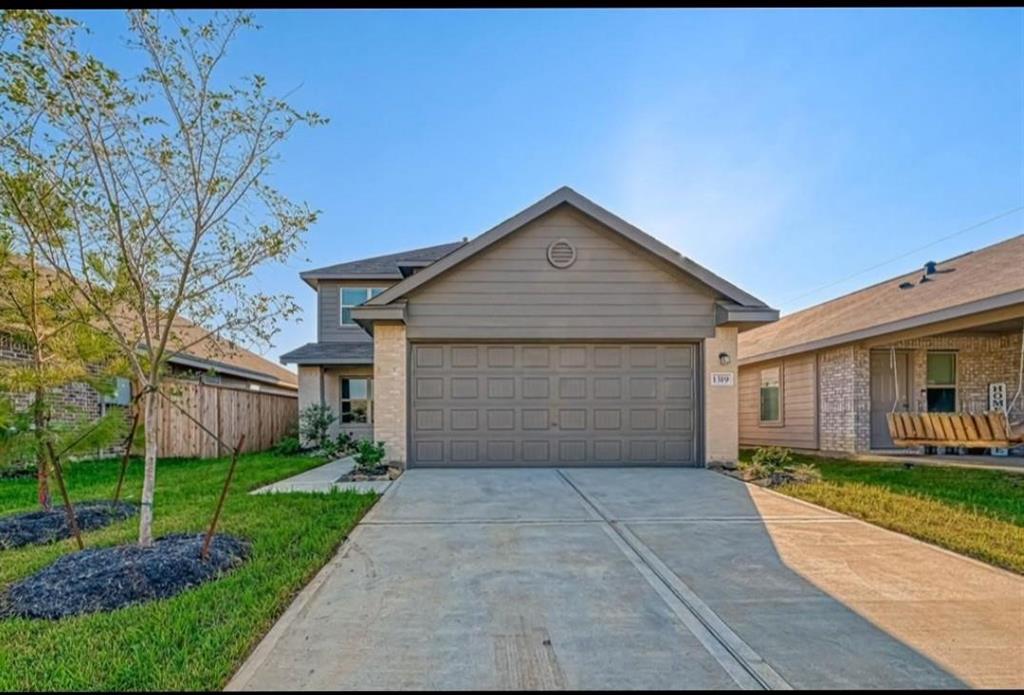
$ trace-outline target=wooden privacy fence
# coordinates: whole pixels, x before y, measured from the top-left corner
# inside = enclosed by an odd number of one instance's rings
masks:
[[[298,403],[297,396],[243,389],[231,386],[222,386],[190,381],[167,380],[161,389],[183,409],[226,442],[235,444],[243,433],[245,438],[242,452],[265,451],[297,427]],[[208,458],[226,455],[231,452],[174,407],[160,399],[159,409],[159,457],[193,457]]]

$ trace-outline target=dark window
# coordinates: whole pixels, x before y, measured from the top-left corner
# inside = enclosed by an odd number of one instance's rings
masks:
[[[340,419],[342,424],[359,423],[372,423],[372,380],[367,378],[341,378]]]
[[[355,288],[343,287],[341,290],[341,312],[340,321],[342,325],[356,325],[351,316],[351,309],[356,306],[360,305],[384,291],[384,288]]]
[[[951,352],[932,352],[927,354],[927,381],[926,386],[927,408],[928,412],[956,412],[956,354]]]

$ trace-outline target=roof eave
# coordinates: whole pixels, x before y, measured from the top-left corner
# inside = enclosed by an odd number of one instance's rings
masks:
[[[976,313],[1009,307],[1024,302],[1024,289],[933,311],[923,314],[841,334],[807,342],[738,359],[736,364],[743,366],[817,350],[840,346],[846,344],[908,330],[963,317]]]
[[[196,357],[189,354],[177,353],[168,357],[168,361],[179,365],[207,370],[212,370],[220,373],[254,380],[290,389],[298,389],[297,385],[281,380],[276,377],[252,370],[235,367],[219,361]]]
[[[779,320],[779,310],[768,307],[751,307],[728,302],[716,302],[716,326],[735,327],[742,331],[750,329]]]
[[[319,365],[330,366],[362,366],[360,365],[372,366],[373,362],[372,356],[367,358],[287,358],[287,356],[282,356],[280,360],[282,364],[294,364],[298,366],[315,366]]]
[[[406,323],[406,309],[407,305],[405,301],[397,301],[390,304],[379,306],[373,306],[368,303],[352,308],[352,317],[355,322],[373,336],[373,326],[377,321],[388,322]]]

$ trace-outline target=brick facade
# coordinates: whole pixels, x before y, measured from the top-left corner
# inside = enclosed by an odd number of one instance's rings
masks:
[[[929,351],[944,350],[955,351],[957,355],[957,409],[968,412],[982,412],[987,408],[989,384],[996,382],[1007,383],[1008,398],[1012,398],[1018,386],[1018,374],[1022,336],[1013,334],[935,336],[895,342],[891,347],[910,352],[912,409],[922,412],[926,410],[927,355]],[[819,449],[828,452],[865,452],[871,449],[870,349],[857,344],[818,351],[819,409]],[[1012,420],[1024,417],[1024,399],[1020,399],[1010,415]]]
[[[75,382],[55,391],[53,401],[53,415],[56,420],[69,422],[81,419],[95,419],[101,415],[103,406],[100,394],[87,384],[79,382]],[[0,334],[0,362],[15,363],[28,363],[32,357],[31,352],[8,334]],[[32,404],[34,397],[32,393],[17,393],[12,399],[16,408],[25,410]]]
[[[387,461],[403,467],[407,460],[407,378],[408,350],[405,325],[379,322],[374,325],[374,439],[384,443]]]

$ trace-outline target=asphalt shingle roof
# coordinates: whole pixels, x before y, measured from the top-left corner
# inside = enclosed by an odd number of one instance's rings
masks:
[[[409,263],[417,264],[434,262],[464,245],[467,242],[457,242],[409,250],[397,253],[346,262],[306,271],[299,275],[304,279],[335,279],[354,276],[383,277],[399,279],[403,277],[400,270],[401,265]]]
[[[280,361],[284,364],[368,364],[373,364],[373,344],[369,339],[364,341],[309,343],[280,356]]]
[[[929,277],[929,282],[920,282],[923,272],[919,269],[783,317],[777,321],[740,334],[738,353],[739,359],[747,362],[781,353],[794,354],[825,340],[840,341],[847,335],[899,321],[927,315],[937,311],[1024,290],[1024,235],[1019,235],[993,245],[937,263],[938,273]],[[901,289],[903,283],[910,283],[912,287]]]

